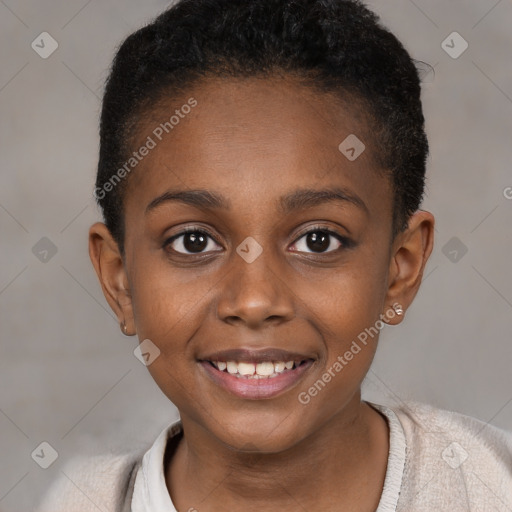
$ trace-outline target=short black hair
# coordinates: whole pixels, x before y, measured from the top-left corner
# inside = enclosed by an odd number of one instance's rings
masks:
[[[366,106],[365,116],[372,121],[370,131],[375,142],[373,156],[389,174],[394,192],[392,237],[407,227],[409,217],[419,208],[424,194],[426,162],[429,150],[422,109],[419,71],[414,61],[399,40],[381,24],[380,19],[359,0],[179,0],[150,23],[128,36],[120,46],[113,61],[105,87],[100,124],[100,149],[95,194],[106,224],[124,255],[124,218],[123,201],[126,179],[113,182],[112,178],[130,156],[130,145],[138,124],[160,100],[176,96],[208,76],[246,77],[288,75],[302,78],[304,83],[342,98],[352,97]]]

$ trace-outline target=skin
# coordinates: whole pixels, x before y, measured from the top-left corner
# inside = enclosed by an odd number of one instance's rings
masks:
[[[360,387],[375,354],[377,335],[306,406],[298,401],[298,394],[309,389],[346,352],[355,338],[398,303],[406,311],[417,293],[433,244],[434,216],[422,210],[411,216],[407,230],[391,239],[392,195],[389,179],[375,166],[365,117],[328,94],[314,92],[289,79],[228,79],[197,83],[186,96],[151,114],[141,126],[136,147],[172,112],[193,95],[199,105],[144,158],[130,178],[125,198],[125,258],[103,223],[95,223],[90,230],[90,255],[106,298],[128,334],[152,340],[162,353],[148,368],[159,387],[179,410],[185,434],[165,470],[167,486],[177,510],[184,511],[194,507],[201,512],[231,510],[328,510],[373,511],[378,505],[386,472],[389,433],[385,417],[361,400]],[[215,351],[240,347],[257,349],[271,347],[308,354],[315,361],[294,387],[269,399],[246,399],[234,395],[212,383],[197,360]],[[285,213],[279,209],[279,198],[299,189],[320,189],[339,187],[364,201],[364,208],[348,201],[324,201],[317,205]],[[174,201],[164,202],[146,214],[146,207],[159,195],[174,189],[202,189],[221,194],[231,203],[231,209],[198,207]],[[186,251],[184,236],[166,245],[167,240],[189,226],[201,227],[210,233],[200,256]],[[338,145],[351,133],[366,141],[366,151],[352,163],[339,152]],[[330,244],[318,252],[303,231],[319,232],[318,225],[353,241],[346,246],[331,235]],[[250,235],[264,250],[256,260],[248,264],[235,250]],[[399,324],[404,316],[394,315],[387,323]]]

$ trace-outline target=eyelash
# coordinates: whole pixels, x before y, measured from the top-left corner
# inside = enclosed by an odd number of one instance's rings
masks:
[[[308,234],[321,232],[331,236],[338,240],[341,244],[340,248],[322,253],[309,252],[305,254],[315,254],[319,256],[334,253],[341,248],[349,248],[353,246],[353,242],[348,238],[336,232],[329,228],[318,225],[312,227],[307,230],[300,233],[293,244],[294,245],[300,240]],[[221,245],[216,241],[215,237],[203,228],[191,226],[187,228],[166,240],[163,246],[164,250],[176,240],[190,233],[205,235],[214,241],[217,245]],[[174,251],[176,254],[186,256],[200,256],[207,253],[185,253]],[[295,251],[299,253],[304,251]]]

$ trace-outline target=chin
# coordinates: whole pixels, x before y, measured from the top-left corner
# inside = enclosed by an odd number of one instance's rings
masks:
[[[304,422],[297,416],[297,420],[293,419],[294,414],[288,415],[284,414],[274,415],[267,414],[263,419],[260,414],[241,416],[245,413],[239,413],[237,417],[227,418],[225,417],[219,420],[211,431],[219,440],[234,450],[250,453],[280,453],[291,448],[303,439],[306,435]]]

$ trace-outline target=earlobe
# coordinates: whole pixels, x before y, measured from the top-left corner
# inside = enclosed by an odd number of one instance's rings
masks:
[[[110,306],[118,318],[123,333],[128,335],[134,331],[133,313],[131,297],[126,273],[123,260],[118,245],[112,236],[105,224],[99,222],[90,227],[89,234],[89,254],[102,288],[105,297]]]
[[[388,288],[386,303],[395,310],[397,314],[387,323],[396,324],[401,323],[406,311],[412,302],[420,286],[425,266],[431,254],[433,245],[435,219],[431,213],[420,210],[413,214],[410,219],[406,230],[398,235],[393,244],[393,250],[390,264]],[[394,305],[399,305],[398,312]]]

